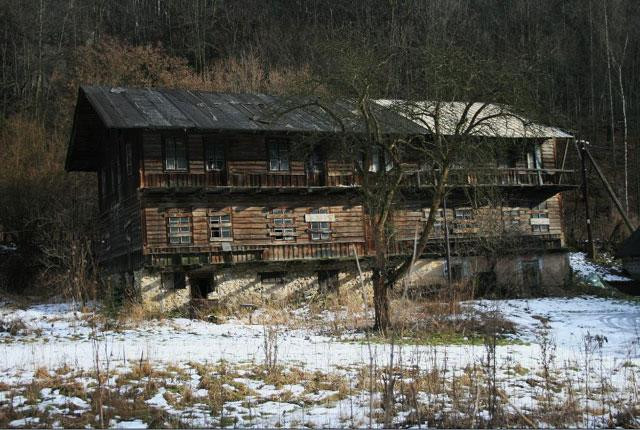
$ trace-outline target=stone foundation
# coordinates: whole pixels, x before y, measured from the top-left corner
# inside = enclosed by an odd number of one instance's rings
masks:
[[[249,303],[258,304],[270,301],[281,300],[299,294],[310,296],[319,293],[318,271],[337,272],[338,281],[337,286],[342,290],[349,290],[355,288],[361,288],[358,271],[344,266],[326,266],[314,268],[289,264],[285,266],[271,265],[261,268],[238,266],[230,268],[221,268],[213,273],[204,275],[212,277],[212,283],[214,290],[207,295],[207,299],[216,299],[223,303],[232,305]],[[371,272],[366,270],[363,274],[365,287],[370,289],[370,282]],[[276,278],[281,277],[282,282],[262,281],[267,278],[269,273]],[[204,276],[201,273],[193,276]]]
[[[174,280],[171,273],[164,274],[157,272],[153,272],[143,269],[138,271],[134,272],[134,288],[140,299],[145,309],[150,311],[167,312],[183,307],[189,304],[191,297],[190,285],[187,277],[185,286],[178,288],[174,285]]]
[[[362,288],[355,262],[345,262],[329,265],[305,263],[242,265],[195,271],[186,274],[184,285],[174,285],[173,273],[162,273],[144,269],[134,272],[133,276],[113,275],[114,282],[122,282],[129,285],[134,294],[149,311],[167,312],[188,305],[192,297],[197,297],[216,300],[225,305],[256,304],[281,300],[299,294],[299,298],[310,297],[321,292],[318,271],[338,274],[335,287],[343,291]],[[451,264],[455,277],[462,283],[478,279],[489,274],[499,288],[516,293],[520,291],[535,292],[535,288],[562,288],[571,276],[567,253],[547,253],[504,257],[492,259],[482,256],[452,257]],[[407,287],[417,293],[429,290],[434,286],[445,286],[447,282],[446,260],[442,258],[432,259],[419,259],[408,277],[401,281],[397,290]],[[363,280],[367,295],[371,295],[371,271],[363,264]],[[200,296],[202,285],[211,290]]]

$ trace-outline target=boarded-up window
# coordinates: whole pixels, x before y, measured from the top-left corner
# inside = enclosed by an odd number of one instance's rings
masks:
[[[276,208],[271,210],[271,237],[277,241],[284,241],[295,240],[295,224],[292,211],[290,209],[282,208]]]
[[[224,144],[220,143],[209,142],[205,142],[205,165],[207,171],[220,171],[224,170],[225,166],[225,149]]]
[[[309,224],[310,226],[309,231],[311,240],[329,240],[331,233],[329,211],[327,208],[318,208],[312,210]]]
[[[171,136],[167,136],[164,140],[165,170],[170,171],[184,171],[188,170],[187,152],[186,143],[182,137]]]
[[[189,216],[173,216],[168,218],[168,238],[170,244],[175,245],[191,244],[192,242],[191,220]]]
[[[232,229],[231,216],[228,214],[216,214],[209,217],[210,241],[232,241]]]
[[[269,141],[267,144],[268,148],[269,162],[269,171],[289,171],[289,144],[284,141]]]

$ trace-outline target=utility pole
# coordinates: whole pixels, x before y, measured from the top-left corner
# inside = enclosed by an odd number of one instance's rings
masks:
[[[582,195],[585,208],[586,223],[588,239],[587,255],[592,259],[596,257],[596,251],[593,237],[589,203],[588,194],[589,193],[588,186],[586,165],[587,157],[586,141],[582,140],[578,141],[580,149],[581,166],[582,176]]]

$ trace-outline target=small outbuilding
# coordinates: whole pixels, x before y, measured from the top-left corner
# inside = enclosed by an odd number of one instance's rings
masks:
[[[623,243],[618,251],[616,256],[622,259],[625,270],[636,280],[640,280],[640,227],[626,240]]]

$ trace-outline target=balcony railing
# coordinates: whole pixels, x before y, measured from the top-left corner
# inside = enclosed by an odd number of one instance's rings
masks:
[[[553,185],[570,184],[573,172],[572,170],[548,169],[506,168],[455,169],[450,170],[447,183],[452,186],[546,186]],[[430,186],[434,184],[439,175],[438,170],[424,170],[412,172],[408,176],[407,182],[414,186]]]
[[[355,249],[359,256],[364,255],[365,243],[361,242],[340,242],[309,244],[276,244],[254,245],[232,245],[227,251],[217,246],[206,246],[154,247],[147,250],[153,266],[199,265],[248,262],[257,261],[277,261],[310,260],[345,258],[353,257]]]
[[[144,174],[142,188],[204,188],[227,187],[252,188],[293,188],[358,186],[361,182],[355,173],[334,175],[255,172],[238,173],[214,172],[206,173],[176,173]],[[463,169],[454,169],[450,171],[448,182],[449,186],[495,186],[499,187],[518,186],[548,186],[571,185],[573,170],[547,169],[506,168],[482,168],[473,170]],[[424,170],[408,173],[405,182],[406,186],[421,187],[430,186],[434,184],[438,177],[438,172],[433,170]]]
[[[259,172],[235,173],[211,172],[206,174],[178,173],[144,174],[143,187],[154,188],[196,188],[219,187],[236,187],[257,188],[274,187],[272,188],[295,187],[351,186],[356,185],[355,175],[351,174],[330,175],[312,174],[290,174]]]

